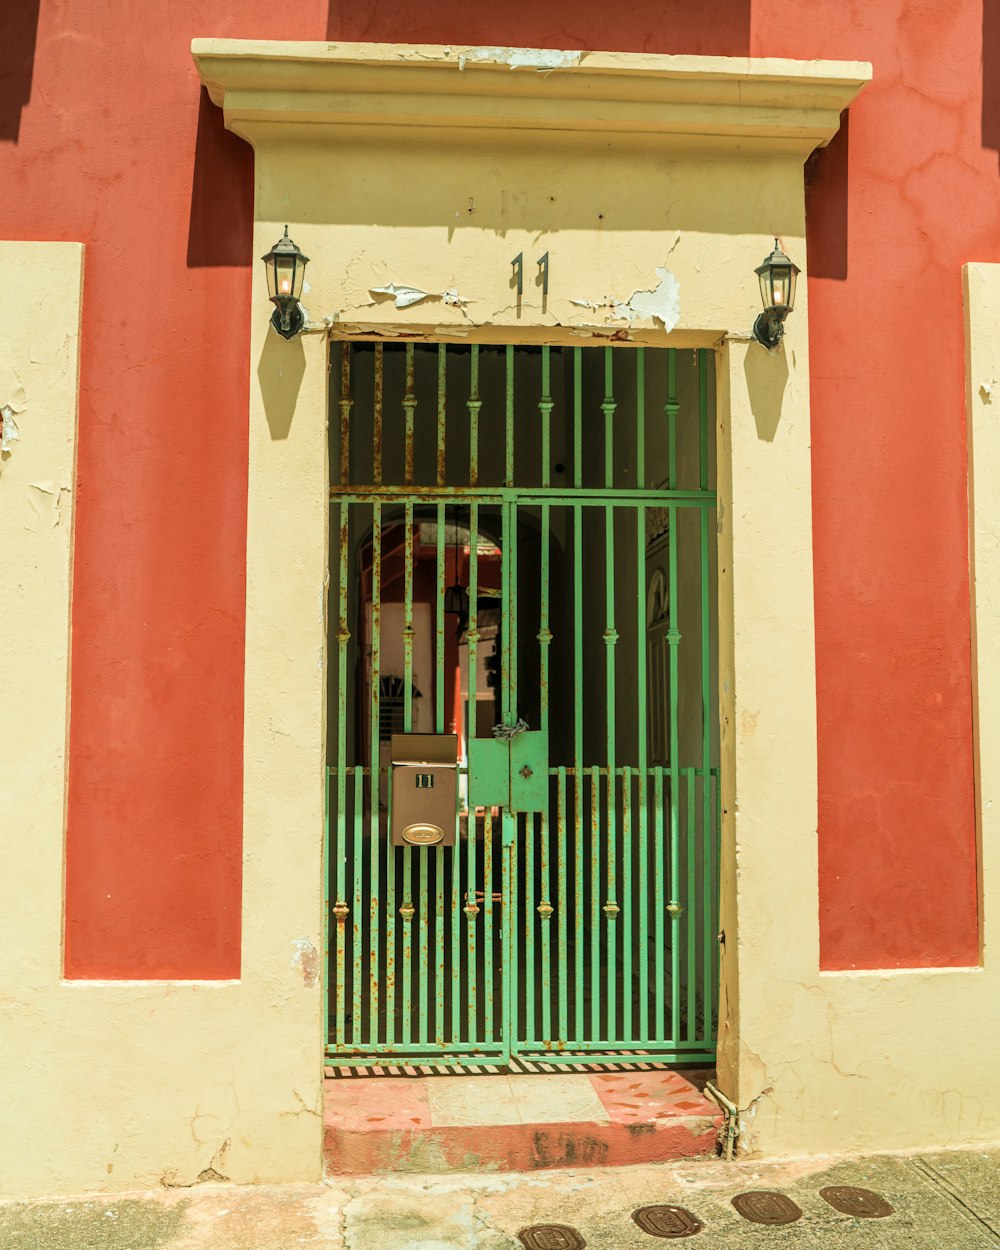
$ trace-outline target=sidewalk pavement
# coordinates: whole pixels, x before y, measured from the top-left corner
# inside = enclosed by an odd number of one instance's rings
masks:
[[[651,1204],[682,1205],[704,1226],[682,1241],[694,1250],[754,1250],[758,1247],[863,1250],[996,1250],[1000,1245],[1000,1150],[770,1162],[708,1160],[614,1168],[518,1173],[329,1177],[327,1184],[247,1187],[209,1185],[106,1198],[0,1203],[0,1250],[525,1250],[518,1234],[530,1226],[555,1225],[577,1230],[578,1238],[562,1233],[565,1250],[650,1250],[663,1242],[634,1224],[632,1211]],[[803,1212],[795,1223],[777,1226],[748,1223],[730,1203],[735,1195],[754,1189],[787,1194]],[[821,1188],[850,1184],[877,1192],[895,1211],[879,1219],[840,1214],[820,1196]]]

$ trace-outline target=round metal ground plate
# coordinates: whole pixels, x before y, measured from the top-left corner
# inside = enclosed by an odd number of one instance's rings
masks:
[[[881,1218],[894,1214],[894,1209],[884,1198],[872,1191],[857,1186],[830,1186],[820,1190],[820,1196],[837,1211],[849,1215],[865,1218]]]
[[[585,1250],[586,1243],[583,1237],[572,1227],[552,1224],[543,1224],[528,1227],[519,1232],[518,1237],[526,1250]]]
[[[655,1237],[670,1239],[684,1238],[695,1235],[703,1229],[704,1225],[693,1213],[682,1207],[671,1205],[655,1205],[640,1208],[633,1212],[632,1219],[643,1232]]]
[[[741,1216],[751,1222],[766,1225],[782,1225],[792,1223],[802,1217],[802,1210],[786,1195],[772,1191],[751,1191],[735,1196],[731,1203]]]

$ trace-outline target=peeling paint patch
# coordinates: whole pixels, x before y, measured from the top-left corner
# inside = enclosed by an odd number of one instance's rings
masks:
[[[297,970],[302,974],[303,983],[306,988],[311,988],[315,986],[318,980],[319,972],[319,955],[317,949],[309,939],[302,938],[294,941],[295,953],[291,962],[292,968]]]
[[[61,518],[61,510],[65,495],[70,491],[68,484],[50,480],[29,483],[29,500],[38,517],[51,529],[59,525]]]
[[[401,309],[409,307],[426,300],[441,301],[448,305],[464,309],[469,301],[461,296],[454,287],[440,292],[430,292],[404,284],[390,283],[382,286],[369,288],[369,293],[375,297],[392,297],[396,308]]]
[[[24,411],[27,403],[25,390],[18,375],[10,366],[0,365],[0,407],[9,409],[16,414]]]
[[[635,291],[626,302],[611,296],[599,301],[588,299],[571,299],[570,303],[593,312],[605,312],[605,324],[617,321],[625,321],[631,324],[637,318],[647,319],[659,322],[666,331],[671,331],[680,320],[680,292],[679,283],[674,274],[665,267],[657,267],[655,271],[657,282],[655,287]]]
[[[390,283],[384,286],[369,288],[369,293],[376,297],[380,295],[393,297],[396,308],[406,308],[429,298],[441,298],[418,288],[406,285],[398,285],[394,283]]]
[[[512,69],[529,68],[543,71],[578,66],[584,57],[580,50],[562,50],[491,46],[472,48],[458,55],[459,69],[464,69],[467,62],[505,64]]]
[[[14,413],[10,405],[4,405],[0,410],[0,471],[2,471],[3,460],[9,457],[16,442],[20,440],[20,433],[14,418]]]
[[[671,331],[680,319],[680,296],[679,283],[671,271],[664,267],[657,267],[655,273],[658,280],[657,285],[652,289],[636,291],[626,305],[634,316],[649,317],[660,322],[667,331]]]

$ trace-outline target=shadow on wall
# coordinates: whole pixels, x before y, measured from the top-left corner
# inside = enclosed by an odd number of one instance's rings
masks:
[[[225,127],[223,111],[211,102],[206,89],[202,87],[199,106],[188,237],[187,263],[189,267],[249,266],[252,262],[254,172],[252,147]]]
[[[753,344],[746,353],[744,368],[748,394],[758,436],[763,441],[772,442],[776,435],[781,416],[784,395],[790,373],[786,356],[787,347],[783,345],[773,352],[769,352],[759,345]]]
[[[1000,0],[983,0],[982,51],[982,146],[1000,152]]]
[[[40,0],[9,0],[0,6],[0,141],[18,142],[22,110],[30,100]]]
[[[808,273],[810,278],[846,279],[848,267],[848,242],[849,110],[841,112],[840,129],[828,145],[813,152],[805,164],[805,191]]]
[[[268,328],[258,365],[258,378],[266,416],[272,440],[278,441],[286,439],[289,434],[305,369],[305,353],[301,339],[297,337],[286,342],[273,329]]]
[[[539,5],[537,0],[505,0],[492,4],[473,4],[466,0],[443,0],[430,11],[423,5],[393,5],[375,0],[329,0],[327,38],[332,40],[481,45],[505,45],[573,49],[585,44],[590,49],[739,56],[750,55],[750,0],[630,0],[626,18],[622,7],[599,0],[577,0],[573,5],[559,6],[565,16],[556,16],[556,5]]]

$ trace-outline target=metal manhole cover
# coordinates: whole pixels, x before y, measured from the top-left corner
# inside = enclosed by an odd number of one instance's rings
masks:
[[[780,1225],[789,1224],[801,1218],[803,1212],[793,1201],[784,1194],[772,1191],[751,1191],[732,1198],[732,1204],[741,1216],[751,1222],[767,1225]]]
[[[863,1218],[880,1218],[894,1214],[894,1209],[886,1200],[876,1193],[867,1189],[853,1186],[830,1186],[821,1190],[820,1195],[827,1203],[842,1213]]]
[[[572,1227],[550,1224],[531,1226],[520,1231],[518,1237],[526,1250],[585,1250],[586,1243],[582,1236]]]
[[[637,1209],[632,1216],[633,1220],[642,1231],[652,1236],[662,1238],[681,1238],[695,1235],[703,1229],[704,1225],[693,1213],[682,1207],[671,1205],[654,1205]]]

